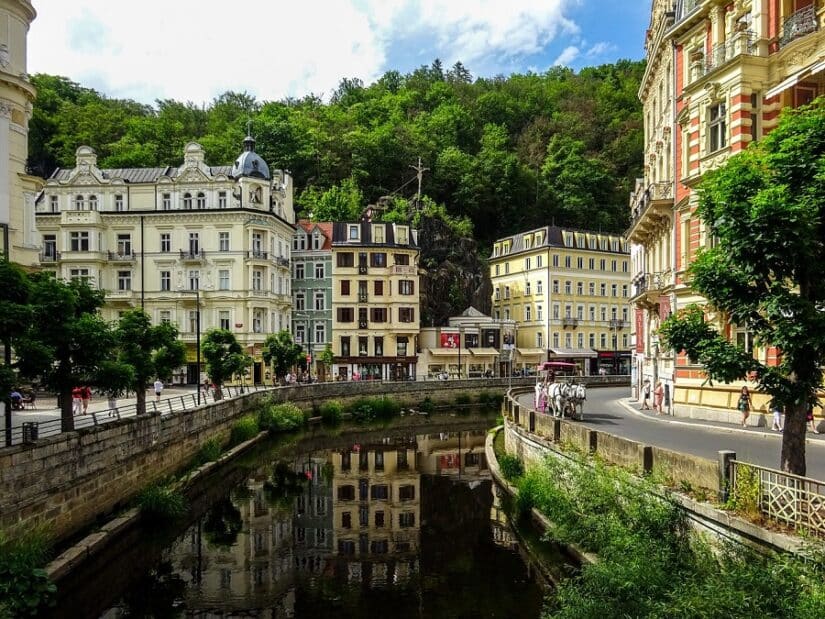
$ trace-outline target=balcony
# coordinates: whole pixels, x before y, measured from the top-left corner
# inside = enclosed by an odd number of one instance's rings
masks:
[[[579,319],[574,317],[564,317],[562,320],[563,329],[566,329],[568,327],[577,328],[579,323]]]
[[[631,198],[631,224],[625,235],[631,242],[641,244],[651,236],[656,228],[660,226],[664,219],[669,220],[672,213],[673,201],[673,185],[669,182],[651,183],[646,189],[635,194]]]
[[[368,272],[368,267],[365,265],[359,265],[358,268],[358,273],[361,274],[367,274]]]
[[[205,259],[205,251],[201,249],[202,250],[180,250],[180,260],[186,262],[203,262]]]
[[[735,57],[742,55],[748,55],[753,56],[758,55],[758,47],[756,43],[756,34],[752,31],[745,30],[736,32],[726,41],[713,46],[710,53],[705,60],[704,65],[699,66],[702,75],[708,74]],[[700,75],[694,75],[694,79],[700,77]]]
[[[130,250],[126,252],[117,252],[107,251],[109,262],[128,262],[130,263],[135,261],[135,253]]]
[[[817,30],[817,22],[815,4],[810,5],[795,12],[785,19],[782,25],[782,34],[779,39],[779,44],[780,48],[784,47],[794,40],[813,32]]]
[[[278,257],[272,257],[278,267],[288,268],[290,267],[290,263],[289,259],[281,256],[276,256]]]
[[[659,303],[659,299],[673,284],[673,274],[670,270],[665,272],[649,273],[641,276],[635,284],[632,299],[638,306],[651,308]]]
[[[42,263],[54,263],[60,260],[60,252],[55,251],[51,251],[41,252],[39,255],[39,261]]]
[[[368,328],[368,322],[364,320],[358,322],[359,326],[360,329],[364,329]]]
[[[268,252],[260,250],[250,250],[246,252],[246,259],[263,260],[268,260]]]
[[[614,318],[609,320],[609,329],[614,330],[622,330],[625,326],[625,320],[619,319]]]
[[[61,212],[61,226],[68,226],[80,225],[84,226],[99,226],[102,222],[100,213],[97,211],[75,210],[65,210]]]
[[[393,265],[392,270],[392,274],[397,275],[417,275],[417,267],[408,265]]]
[[[359,293],[358,296],[358,301],[364,303],[368,301],[368,294],[366,293]]]

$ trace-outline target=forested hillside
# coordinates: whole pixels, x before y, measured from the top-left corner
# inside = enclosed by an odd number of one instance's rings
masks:
[[[630,60],[574,72],[556,67],[545,73],[475,80],[460,62],[446,71],[438,61],[406,75],[391,71],[367,87],[358,80],[343,79],[327,103],[316,96],[262,103],[245,93],[225,93],[206,106],[169,100],[158,101],[154,107],[127,100],[111,99],[61,77],[40,74],[32,78],[38,90],[30,134],[30,170],[46,177],[58,166],[73,166],[75,148],[86,143],[97,150],[101,167],[177,165],[182,159],[182,146],[193,139],[204,145],[210,165],[230,164],[239,151],[250,118],[259,153],[273,166],[292,171],[298,205],[306,212],[331,199],[374,201],[385,195],[409,196],[416,190],[411,167],[420,158],[429,171],[424,174],[423,192],[454,216],[470,218],[479,244],[487,247],[494,238],[522,229],[550,223],[615,231],[626,228],[627,198],[633,179],[641,173],[643,132],[640,107],[636,94],[644,65]]]

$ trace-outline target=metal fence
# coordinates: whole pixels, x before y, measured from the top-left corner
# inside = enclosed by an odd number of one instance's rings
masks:
[[[785,523],[794,527],[798,530],[825,537],[825,482],[753,464],[732,460],[730,473],[731,495],[735,497],[755,497],[759,512],[770,519]]]
[[[11,434],[12,444],[29,443],[39,439],[59,434],[63,431],[60,417],[52,420],[24,422],[17,426],[13,426]],[[146,401],[146,412],[166,415],[187,410],[198,406],[198,392],[193,392],[159,399],[147,394]],[[117,420],[138,415],[135,402],[113,408],[74,416],[74,429],[97,426]],[[223,399],[231,399],[247,393],[270,389],[273,387],[261,385],[251,386],[222,386]],[[210,404],[216,402],[214,390],[210,389],[207,393],[201,392],[201,405]]]

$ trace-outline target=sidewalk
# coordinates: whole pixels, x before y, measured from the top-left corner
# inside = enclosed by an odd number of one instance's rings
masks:
[[[759,434],[767,436],[781,436],[782,432],[771,430],[772,416],[766,413],[756,412],[750,414],[748,427],[742,427],[739,422],[722,421],[697,417],[690,417],[665,414],[659,415],[651,410],[641,410],[639,401],[632,398],[623,398],[617,402],[635,415],[651,419],[679,425],[718,429],[730,432],[738,432],[752,434]],[[818,418],[817,423],[820,433],[807,432],[807,441],[815,441],[825,443],[825,434],[822,429],[825,425],[825,420]],[[742,415],[737,411],[733,411],[737,419]]]

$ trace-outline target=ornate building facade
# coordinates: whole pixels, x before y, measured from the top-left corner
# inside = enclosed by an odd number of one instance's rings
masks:
[[[34,203],[42,181],[26,173],[26,162],[28,154],[28,125],[36,92],[27,75],[27,36],[30,24],[36,18],[36,12],[29,0],[0,0],[0,252],[5,253],[13,261],[27,267],[35,267],[37,262],[38,242],[35,224]]]
[[[647,43],[649,70],[640,92],[646,115],[661,116],[662,126],[646,124],[645,142],[648,146],[645,179],[631,198],[632,222],[628,237],[638,248],[633,251],[646,256],[661,249],[661,261],[644,263],[634,274],[635,348],[647,376],[672,376],[672,405],[678,408],[702,407],[733,408],[741,384],[706,386],[704,373],[684,356],[661,352],[655,333],[660,320],[673,311],[704,300],[685,283],[685,273],[699,250],[713,241],[696,214],[698,203],[696,188],[706,172],[715,169],[776,126],[781,108],[804,105],[825,91],[825,2],[821,0],[654,0]],[[657,194],[655,170],[658,163],[651,160],[650,146],[659,144],[657,133],[669,124],[673,153],[663,152],[672,161],[672,178],[669,199],[663,185]],[[722,332],[767,363],[775,362],[777,350],[752,348],[749,332],[720,315],[709,313]],[[655,85],[654,72],[671,63],[671,94]],[[663,235],[645,231],[667,230],[667,243]]]
[[[107,293],[103,317],[112,320],[129,307],[143,307],[156,323],[173,321],[188,346],[188,367],[175,374],[175,382],[199,382],[195,345],[199,334],[213,327],[231,330],[254,361],[250,379],[261,383],[267,376],[260,354],[266,334],[289,328],[292,300],[290,290],[290,250],[294,229],[291,177],[278,169],[271,175],[267,165],[254,150],[254,139],[246,137],[244,149],[232,166],[210,166],[205,163],[203,148],[194,142],[186,145],[181,167],[99,169],[95,152],[84,145],[77,150],[75,168],[56,170],[48,179],[36,205],[37,226],[42,240],[38,263],[43,270],[65,279],[85,278]]]
[[[629,374],[629,319],[630,257],[626,240],[622,236],[546,226],[496,240],[490,260],[490,271],[493,288],[493,320],[514,321],[515,332],[503,342],[503,349],[511,349],[514,367],[529,369],[548,359],[575,362],[583,374],[608,373]]]

